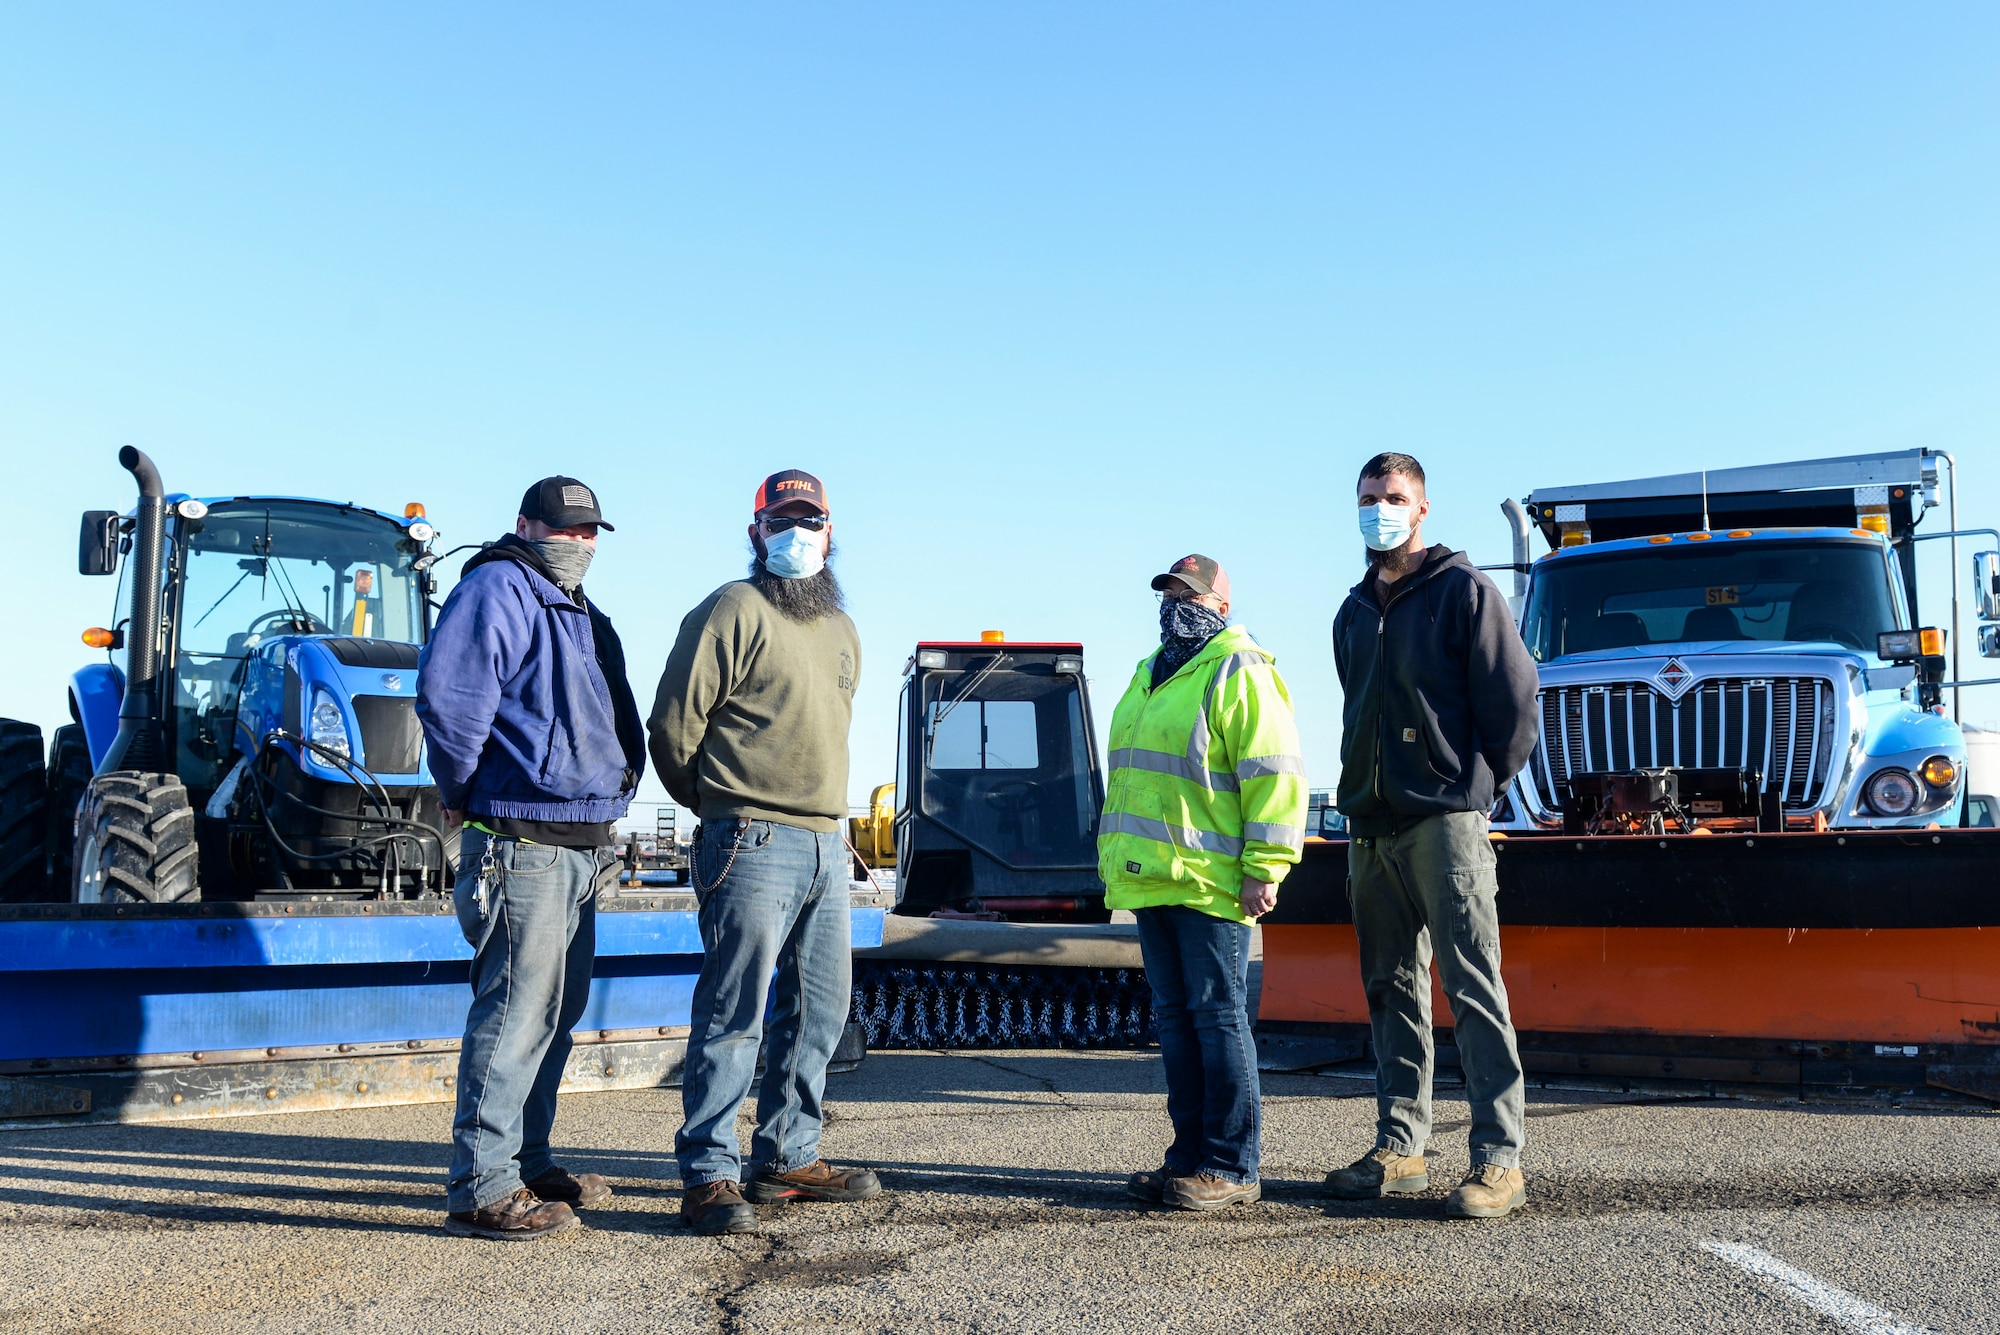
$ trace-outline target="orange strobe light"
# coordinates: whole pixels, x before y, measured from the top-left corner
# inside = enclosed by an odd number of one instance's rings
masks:
[[[405,505],[404,512],[405,519],[422,519],[426,517],[425,506],[419,502],[411,502]]]
[[[85,645],[94,649],[109,649],[115,644],[116,636],[112,630],[100,627],[91,627],[82,632],[81,639]]]

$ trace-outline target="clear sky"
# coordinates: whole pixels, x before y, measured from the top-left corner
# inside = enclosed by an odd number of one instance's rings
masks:
[[[1229,566],[1239,620],[1276,654],[1294,693],[1314,785],[1336,779],[1340,699],[1327,648],[1330,617],[1361,567],[1351,501],[1357,464],[1385,447],[1417,453],[1432,474],[1431,539],[1504,560],[1501,500],[1537,486],[1920,445],[1955,450],[1965,467],[1964,520],[1999,523],[2000,8],[1817,4],[1613,5],[56,5],[0,9],[0,449],[12,498],[0,713],[56,724],[81,629],[108,616],[111,587],[73,574],[77,511],[130,504],[117,446],[148,449],[176,491],[299,493],[428,511],[452,542],[499,535],[531,479],[565,471],[596,485],[615,524],[587,586],[620,626],[643,701],[684,611],[741,570],[751,489],[769,470],[808,467],[831,489],[843,577],[865,645],[851,792],[891,778],[897,676],[916,639],[1008,634],[1084,640],[1101,721],[1156,632],[1148,577],[1192,549]],[[1969,694],[1968,719],[2000,717],[2000,694]]]

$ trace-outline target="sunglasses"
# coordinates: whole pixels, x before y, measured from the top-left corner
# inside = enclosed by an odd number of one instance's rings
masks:
[[[815,533],[823,530],[830,521],[824,516],[785,517],[773,516],[764,518],[758,521],[767,532],[774,534],[784,532],[796,526]]]

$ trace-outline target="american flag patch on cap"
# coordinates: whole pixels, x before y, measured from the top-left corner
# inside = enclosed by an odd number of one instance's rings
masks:
[[[562,486],[562,501],[564,506],[596,509],[596,503],[593,495],[588,487],[578,484],[571,484]]]

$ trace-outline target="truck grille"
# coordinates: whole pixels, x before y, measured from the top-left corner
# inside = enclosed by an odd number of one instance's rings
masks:
[[[1821,801],[1831,763],[1834,711],[1832,683],[1816,677],[1730,678],[1704,680],[1675,701],[1642,682],[1554,686],[1541,691],[1542,736],[1530,765],[1530,777],[1545,810],[1560,810],[1572,776],[1646,768],[1730,768],[1762,772],[1765,791],[1778,791],[1786,808],[1807,809]]]

